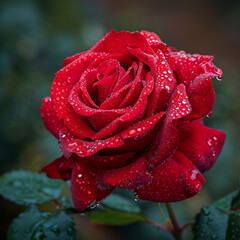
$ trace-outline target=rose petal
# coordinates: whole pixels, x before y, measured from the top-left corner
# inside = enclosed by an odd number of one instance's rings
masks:
[[[94,84],[91,91],[94,92],[90,95],[97,95],[97,101],[99,106],[103,103],[112,92],[112,91],[116,84],[119,80],[120,74],[122,74],[121,67],[119,61],[118,61],[114,59],[110,59],[105,61],[101,63],[97,69],[98,75],[98,81],[94,83]]]
[[[114,109],[118,108],[121,103],[125,97],[129,90],[133,84],[133,82],[131,82],[129,83],[120,89],[118,91],[114,93],[100,105],[101,109],[106,109],[104,110],[110,109]]]
[[[59,158],[58,158],[52,162],[45,166],[39,171],[41,172],[45,172],[48,177],[51,178],[58,179],[62,179],[62,177],[59,172],[60,167],[62,164],[63,163],[67,160],[64,155]]]
[[[168,107],[167,116],[168,117],[172,120],[174,120],[185,117],[192,111],[191,106],[188,99],[185,86],[183,84],[179,84],[181,85],[178,85],[174,92],[172,96]]]
[[[122,73],[120,75],[119,80],[116,84],[115,87],[114,87],[112,92],[114,93],[116,92],[132,81],[133,81],[136,75],[137,71],[139,71],[139,67],[137,63],[135,62],[134,62],[129,66],[127,71],[123,70],[122,71]],[[122,66],[120,69],[123,69]]]
[[[158,35],[152,32],[144,31],[139,32],[144,36],[148,43],[154,51],[158,51],[157,50],[160,44],[162,44],[162,42]]]
[[[180,201],[193,196],[201,189],[202,183],[206,181],[199,171],[194,165],[186,156],[181,153],[176,151],[174,155],[156,168],[151,172],[152,178],[152,182],[139,188],[135,190],[136,194],[139,199],[160,202],[173,202]]]
[[[213,88],[212,83],[211,77],[214,77],[215,75],[211,73],[206,73],[198,76],[191,82],[187,90],[187,92],[192,109],[192,111],[189,115],[184,118],[187,119],[192,119],[203,118],[210,114],[211,114],[214,105],[215,97],[215,93]]]
[[[79,58],[83,55],[87,53],[88,52],[80,52],[82,53],[78,53],[72,56],[65,58],[62,64],[62,68],[63,68],[74,61]]]
[[[59,133],[61,125],[61,121],[60,120],[57,116],[55,112],[54,113],[52,103],[50,97],[48,97],[43,99],[42,104],[40,109],[41,113],[41,116],[47,130],[51,132],[56,138],[59,138]]]
[[[180,84],[175,90],[169,102],[168,110],[167,111],[165,120],[161,129],[158,133],[152,145],[149,149],[147,154],[150,165],[150,168],[154,168],[173,154],[176,149],[178,145],[178,135],[179,137],[178,131],[176,127],[176,122],[174,121],[185,116],[190,113],[191,108],[186,94],[186,90],[184,85]]]
[[[61,129],[60,142],[60,147],[66,157],[70,157],[72,153],[76,153],[79,157],[87,157],[93,155],[99,151],[106,148],[117,148],[123,145],[124,143],[123,139],[119,136],[114,136],[104,140],[90,141],[80,139],[75,135],[68,129],[66,127],[62,127]]]
[[[128,152],[130,153],[125,153],[114,155],[96,155],[96,154],[89,157],[89,160],[94,166],[102,168],[118,168],[124,166],[127,162],[128,160],[133,159],[134,155],[135,157],[135,152]]]
[[[75,98],[80,98],[82,101],[82,105],[86,106],[86,108],[91,109],[91,108],[98,109],[99,109],[99,106],[96,105],[91,98],[89,94],[89,89],[90,89],[92,85],[97,79],[96,74],[97,76],[97,70],[95,69],[90,69],[92,68],[85,70],[81,76],[80,80],[72,89],[69,96],[70,102],[75,100]]]
[[[144,52],[139,48],[132,48],[128,47],[127,49],[129,54],[130,54],[137,58],[138,59],[150,68],[151,71],[153,76],[155,76],[156,72],[156,60],[157,62],[155,55],[148,54]]]
[[[121,103],[125,102],[126,98],[128,98],[129,93],[136,84],[136,82],[139,82],[138,75],[140,75],[142,67],[140,63],[139,68],[135,62],[128,69],[124,74],[123,76],[120,76],[118,81],[113,89],[113,91],[109,97],[101,104],[101,109],[111,109],[116,108],[114,109],[120,108],[124,108],[120,106],[123,104]],[[137,70],[138,72],[138,73],[136,77],[135,77]],[[137,92],[140,94],[140,91]]]
[[[218,130],[206,127],[203,125],[202,120],[195,120],[188,124],[186,123],[182,123],[179,125],[180,137],[180,141],[179,145],[178,150],[185,154],[195,165],[202,173],[210,169],[214,164],[216,160],[221,152],[225,139],[226,134]]]
[[[71,106],[68,102],[68,99],[70,92],[75,84],[79,81],[80,76],[87,67],[91,61],[99,55],[98,53],[87,53],[82,55],[82,56],[66,66],[66,67],[62,69],[57,73],[52,85],[51,93],[51,97],[53,105],[53,109],[57,114],[59,118],[64,120],[64,124],[68,126],[72,131],[80,137],[85,138],[91,138],[94,132],[87,123],[85,119],[75,113]],[[82,126],[80,128],[75,126]]]
[[[161,112],[157,114],[144,120],[137,123],[116,135],[117,136],[119,135],[124,139],[136,137],[143,135],[145,135],[158,123],[161,118],[165,113],[166,112]]]
[[[176,88],[177,84],[177,82],[173,73],[169,66],[169,65],[162,51],[158,50],[157,52],[156,75],[155,86],[148,105],[148,110],[147,115],[150,116],[155,113],[163,110],[166,104],[168,99],[171,95],[172,91]]]
[[[143,80],[146,84],[145,78],[141,78],[141,74],[143,71],[143,64],[140,60],[139,65],[139,67],[137,71],[137,74],[132,84],[130,89],[123,100],[119,106],[119,108],[124,108],[133,106],[136,102],[140,95],[143,88]]]
[[[141,156],[141,157],[132,163],[124,167],[123,167],[116,169],[110,169],[112,170],[104,169],[99,171],[97,177],[97,181],[99,188],[104,189],[106,189],[112,186],[127,189],[132,189],[137,187],[143,184],[150,183],[151,179],[150,175],[147,169],[147,161],[145,156]]]
[[[97,188],[96,183],[96,175],[97,169],[89,164],[88,161],[84,160],[86,161],[80,161],[76,162],[74,167],[73,170],[71,180],[71,189],[72,197],[75,208],[79,211],[84,211],[87,207],[91,207],[95,206],[98,202],[110,194],[114,189],[114,188],[103,190]]]
[[[149,163],[149,169],[153,169],[163,162],[165,160],[172,156],[172,155],[177,148],[178,146],[178,138],[179,134],[177,129],[176,127],[176,123],[171,122],[173,121],[167,122],[165,121],[160,131],[158,131],[157,135],[154,140],[152,144],[147,151],[147,155]]]
[[[65,158],[64,154],[63,156],[55,160],[49,164],[42,168],[43,169],[39,172],[45,172],[49,178],[61,179],[65,181],[66,181],[70,180],[72,172],[72,167],[73,163],[76,159],[76,156],[73,156],[69,159]]]
[[[111,30],[109,33],[105,34],[101,40],[97,42],[98,43],[89,50],[92,52],[96,52],[117,53],[126,53],[127,46],[128,47],[135,48],[139,48],[144,52],[148,53],[149,54],[154,54],[153,50],[152,50],[147,41],[139,32],[135,32],[133,33],[125,31],[117,32],[115,30]]]
[[[205,56],[197,54],[187,54],[183,51],[179,51],[181,52],[171,52],[171,56],[170,60],[174,71],[176,75],[179,82],[179,83],[183,83],[188,87],[189,84],[199,75],[203,73],[212,73],[217,76],[221,76],[222,75],[222,71],[218,68],[217,69],[211,61],[213,60],[213,56]]]

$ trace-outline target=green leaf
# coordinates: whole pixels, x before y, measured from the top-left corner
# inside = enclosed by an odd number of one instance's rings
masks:
[[[226,239],[229,240],[239,240],[240,238],[240,214],[234,213],[236,212],[231,212],[229,215],[228,226],[227,231],[227,235]]]
[[[0,177],[0,193],[3,197],[16,203],[22,205],[40,204],[56,199],[60,196],[62,189],[63,185],[63,181],[48,178],[46,175],[33,172],[30,172],[22,170],[17,170],[19,171],[14,171],[7,173]]]
[[[216,239],[223,240],[227,239],[229,240],[236,239],[240,239],[239,233],[240,223],[240,215],[239,211],[240,201],[240,196],[239,192],[235,191],[225,197],[215,202],[209,207],[203,207],[200,212],[197,216],[195,222],[193,226],[194,238],[196,240],[204,239],[205,240]],[[237,236],[236,238],[233,236]]]
[[[8,230],[7,236],[7,240],[58,240],[62,239],[67,240],[72,240],[76,239],[76,232],[74,228],[73,229],[74,223],[72,218],[68,215],[63,210],[59,211],[55,214],[49,213],[44,213],[35,206],[32,206],[24,212],[19,215],[11,224]]]
[[[141,211],[140,207],[136,204],[125,198],[119,195],[115,194],[111,194],[101,202],[102,205],[110,209],[127,213],[140,213]]]
[[[105,209],[101,211],[94,211],[89,214],[90,218],[90,221],[93,223],[99,223],[113,225],[125,225],[133,223],[139,221],[144,220],[144,216],[140,213],[136,214],[132,213],[127,213],[113,210],[109,209]]]
[[[198,215],[197,214],[196,220],[193,227],[194,236],[194,240],[203,240],[201,239],[208,240],[213,240],[215,239],[224,240],[226,235],[227,225],[228,215],[222,209],[218,209],[218,208],[214,206],[209,206],[211,207],[203,207]]]

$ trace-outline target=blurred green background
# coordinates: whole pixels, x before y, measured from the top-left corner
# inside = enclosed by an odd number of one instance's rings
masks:
[[[193,53],[215,55],[214,63],[224,71],[223,82],[214,81],[216,93],[216,101],[214,111],[211,118],[206,119],[205,123],[209,126],[223,130],[227,133],[226,143],[222,153],[214,168],[205,174],[207,181],[198,195],[191,199],[175,204],[177,214],[181,223],[191,220],[201,207],[223,196],[237,187],[237,183],[240,176],[240,94],[240,46],[240,1],[236,0],[227,1],[221,0],[182,1],[174,0],[170,1],[116,0],[88,0],[84,1],[64,0],[53,1],[41,0],[0,0],[0,101],[1,114],[0,123],[0,152],[1,174],[7,171],[20,168],[37,171],[44,165],[60,155],[57,140],[46,131],[40,117],[39,110],[42,98],[49,95],[51,83],[64,58],[74,54],[88,49],[100,39],[104,33],[111,29],[136,31],[141,29],[156,32],[167,45]],[[172,239],[162,231],[143,224],[135,224],[125,227],[106,227],[87,224],[87,217],[80,217],[75,220],[79,223],[79,239],[87,240],[92,239],[122,239]],[[12,220],[23,209],[5,200],[0,197],[0,237],[4,240],[7,227]],[[158,221],[162,220],[156,203],[140,202],[143,206],[147,216]],[[191,233],[188,229],[185,234],[191,240]]]

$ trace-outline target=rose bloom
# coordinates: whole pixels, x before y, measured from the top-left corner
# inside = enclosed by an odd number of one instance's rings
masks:
[[[168,46],[154,33],[144,31],[131,33],[126,31],[117,32],[113,30],[108,33],[88,51],[66,58],[63,63],[61,70],[57,72],[52,84],[50,97],[44,99],[41,108],[42,119],[47,129],[58,139],[63,155],[42,169],[49,177],[66,180],[71,180],[71,189],[73,201],[77,210],[81,211],[107,197],[115,188],[134,189],[136,196],[140,199],[161,202],[170,202],[179,201],[194,196],[200,189],[205,180],[202,174],[213,166],[223,147],[225,136],[224,132],[203,126],[202,119],[211,114],[214,105],[215,95],[211,78],[221,78],[222,71],[212,63],[213,57],[196,54],[191,55]]]

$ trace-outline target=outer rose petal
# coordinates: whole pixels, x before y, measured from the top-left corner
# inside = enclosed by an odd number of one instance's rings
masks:
[[[72,167],[73,157],[72,159],[68,159],[64,157],[66,156],[60,156],[62,157],[58,158],[49,164],[43,167],[40,172],[45,172],[48,177],[56,179],[62,179],[66,181],[70,179],[71,177]]]
[[[187,90],[188,95],[190,103],[192,108],[192,112],[187,116],[186,115],[185,119],[192,119],[203,118],[207,116],[207,115],[211,113],[214,105],[215,95],[214,89],[213,89],[211,77],[214,77],[215,75],[211,73],[206,73],[200,75],[193,80],[190,84]]]
[[[189,124],[185,123],[181,123],[179,126],[180,136],[180,141],[179,145],[178,150],[185,154],[195,165],[202,173],[210,169],[214,164],[216,160],[221,152],[225,139],[226,134],[218,130],[206,127],[203,125],[202,120],[195,120]]]
[[[139,32],[144,36],[151,47],[154,51],[158,51],[157,50],[160,44],[164,44],[161,40],[158,35],[152,32],[144,31]]]
[[[47,130],[51,132],[56,138],[59,138],[59,133],[61,125],[61,121],[60,120],[57,116],[55,112],[54,113],[52,103],[50,97],[48,97],[43,99],[42,104],[40,109],[41,113],[41,116]]]
[[[81,75],[86,68],[87,68],[91,61],[101,54],[95,53],[88,53],[83,55],[79,58],[75,60],[75,61],[63,68],[57,73],[52,85],[51,92],[51,97],[54,111],[55,111],[59,118],[63,119],[66,126],[78,136],[84,138],[90,138],[95,133],[90,127],[85,119],[75,113],[71,106],[68,102],[68,98],[71,91],[74,85],[78,82]]]
[[[45,166],[39,171],[41,172],[45,172],[48,177],[51,178],[58,179],[62,179],[62,178],[58,170],[59,170],[60,166],[66,159],[63,155],[62,157],[58,158],[52,162]]]
[[[75,208],[79,211],[84,211],[87,207],[92,206],[93,206],[98,202],[110,194],[114,189],[114,188],[103,190],[97,188],[96,183],[96,175],[97,169],[90,165],[88,161],[84,160],[83,161],[79,160],[81,161],[76,162],[74,168],[73,166],[73,170],[71,180],[71,190],[73,202],[75,206]]]
[[[68,57],[65,59],[64,60],[62,64],[62,68],[66,66],[77,59],[78,58],[82,55],[83,55],[87,52],[83,52],[76,54],[72,56]]]
[[[154,54],[154,52],[150,46],[149,45],[147,41],[139,32],[135,32],[133,33],[125,31],[117,32],[115,30],[111,30],[109,33],[105,34],[101,40],[97,42],[98,43],[89,50],[89,51],[94,52],[117,53],[126,53],[126,49],[129,47],[134,48],[139,48],[143,51],[149,54]]]
[[[189,84],[199,75],[203,73],[211,73],[217,76],[221,76],[222,75],[222,71],[214,65],[211,61],[213,60],[213,56],[205,56],[197,54],[187,54],[183,51],[179,51],[181,52],[171,52],[171,56],[169,59],[170,64],[172,67],[176,75],[179,82],[179,83],[183,83],[188,87]]]
[[[135,190],[136,194],[139,198],[143,200],[147,200],[159,202],[171,202],[180,201],[193,196],[200,190],[202,183],[206,181],[199,171],[194,165],[186,156],[181,153],[176,151],[174,155],[152,171],[151,173],[152,177],[152,181],[149,185],[144,185],[140,188]]]
[[[139,159],[128,165],[120,168],[108,170],[99,170],[97,179],[100,188],[104,189],[112,186],[127,189],[132,189],[137,187],[143,184],[149,183],[151,180],[151,178],[147,168],[147,160],[145,156],[141,156]]]

